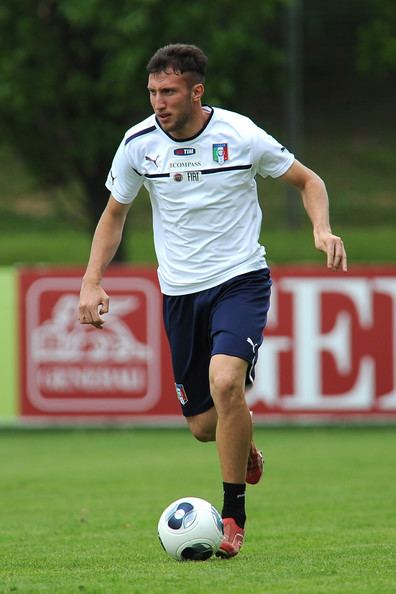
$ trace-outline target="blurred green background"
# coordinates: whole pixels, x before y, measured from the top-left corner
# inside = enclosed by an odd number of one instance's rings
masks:
[[[16,0],[0,7],[0,265],[43,262],[65,264],[84,264],[87,260],[92,232],[109,195],[103,184],[114,153],[126,129],[151,113],[146,87],[146,63],[156,48],[167,43],[184,42],[199,44],[209,57],[206,102],[248,115],[324,178],[330,195],[333,232],[343,235],[351,262],[395,262],[396,240],[394,225],[396,210],[396,143],[394,131],[396,96],[396,4],[391,0],[293,0],[247,0],[242,4],[235,0],[181,2],[174,0],[84,0]],[[270,263],[324,260],[313,248],[310,226],[295,196],[290,196],[278,181],[260,181],[260,199],[264,213],[262,240],[268,246]],[[147,194],[143,191],[131,209],[119,259],[148,263],[155,262],[151,236],[151,211]]]

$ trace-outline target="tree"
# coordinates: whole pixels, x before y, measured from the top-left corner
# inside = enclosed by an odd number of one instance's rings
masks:
[[[281,53],[264,31],[274,19],[281,0],[246,0],[242,11],[238,0],[218,0],[214,3],[206,0],[183,3],[177,0],[112,0],[15,0],[0,7],[0,121],[4,140],[14,147],[42,183],[54,187],[76,180],[82,189],[92,226],[96,223],[109,197],[103,181],[124,130],[150,112],[146,91],[146,63],[157,47],[167,43],[182,41],[201,45],[210,56],[212,82],[209,86],[209,97],[220,103],[226,99],[231,107],[237,103],[253,106],[262,92],[262,78],[266,77],[267,85],[275,85]]]
[[[382,0],[378,3],[373,0],[371,2],[371,19],[360,28],[357,47],[358,64],[359,70],[363,73],[374,77],[376,82],[382,78],[392,76],[396,71],[396,3],[392,0]]]

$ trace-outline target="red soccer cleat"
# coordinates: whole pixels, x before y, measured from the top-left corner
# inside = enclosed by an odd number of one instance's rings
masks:
[[[262,452],[258,450],[252,442],[251,447],[249,454],[246,477],[246,482],[250,484],[255,484],[259,482],[263,474],[264,461],[263,457]]]
[[[221,544],[219,550],[215,553],[219,557],[226,558],[230,558],[236,556],[239,552],[244,540],[244,536],[245,530],[239,527],[233,518],[223,518],[224,530],[224,538]]]

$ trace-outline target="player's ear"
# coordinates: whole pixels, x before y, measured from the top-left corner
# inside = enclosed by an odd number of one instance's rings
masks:
[[[204,84],[202,83],[198,83],[192,87],[192,95],[193,101],[197,101],[200,100],[204,93]]]

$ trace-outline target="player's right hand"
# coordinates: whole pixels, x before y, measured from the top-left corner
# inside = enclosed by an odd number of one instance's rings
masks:
[[[80,293],[79,313],[78,317],[80,324],[89,324],[101,330],[105,322],[101,315],[109,312],[109,297],[100,285],[87,283],[83,282]]]

